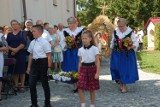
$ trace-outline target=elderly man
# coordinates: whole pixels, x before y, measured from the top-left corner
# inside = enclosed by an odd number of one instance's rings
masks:
[[[112,49],[111,56],[110,71],[111,69],[112,80],[120,80],[121,86],[121,92],[123,93],[127,92],[127,89],[126,84],[129,84],[134,83],[139,79],[138,74],[137,63],[136,58],[136,54],[135,52],[138,47],[138,43],[136,37],[135,37],[133,32],[131,28],[127,27],[127,24],[126,19],[122,18],[121,17],[118,21],[118,29],[116,29],[112,35],[112,38],[110,48]]]
[[[50,44],[52,39],[51,36],[47,30],[45,28],[43,31],[42,37],[46,39]],[[44,25],[42,20],[37,20],[36,25],[41,25],[44,29]]]

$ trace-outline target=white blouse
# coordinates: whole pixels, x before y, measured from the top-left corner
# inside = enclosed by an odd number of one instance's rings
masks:
[[[79,48],[78,52],[78,56],[81,56],[82,58],[81,64],[82,63],[88,63],[95,62],[96,58],[96,55],[101,53],[99,53],[99,50],[96,46],[93,46],[88,49],[84,49],[84,47]]]
[[[122,39],[123,38],[131,32],[133,30],[129,27],[127,27],[126,31],[122,33],[119,29],[116,30],[116,34],[118,37],[118,38]],[[136,51],[138,48],[139,44],[137,40],[135,35],[134,34],[133,32],[131,35],[131,38],[134,46],[136,46],[136,48],[134,50]],[[111,45],[110,43],[110,48],[113,49],[114,45],[114,41],[115,37],[114,36],[114,32],[112,35]]]
[[[66,30],[67,34],[68,32],[70,36],[75,35],[73,36],[77,36],[77,34],[83,30],[83,27],[77,27],[75,31],[72,31],[68,28],[64,29],[65,32]],[[63,48],[66,46],[65,38],[64,33],[62,37],[61,35],[61,39],[60,43],[63,51],[67,50]]]

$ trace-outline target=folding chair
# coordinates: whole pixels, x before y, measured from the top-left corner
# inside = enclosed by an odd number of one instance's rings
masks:
[[[10,95],[16,95],[16,93],[14,91],[14,85],[13,76],[16,63],[16,59],[14,58],[5,58],[4,61],[4,68],[3,73],[2,84],[3,82],[2,91],[2,95],[6,95],[6,98],[7,100],[7,96]]]

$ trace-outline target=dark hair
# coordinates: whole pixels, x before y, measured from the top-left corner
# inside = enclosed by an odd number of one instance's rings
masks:
[[[56,25],[54,25],[54,28],[57,28],[58,31],[58,26]]]
[[[0,26],[0,30],[4,31],[3,27]]]
[[[46,22],[45,21],[44,26],[45,26],[50,23]]]
[[[12,23],[15,22],[19,24],[20,26],[20,24],[17,20],[13,19],[14,20],[11,20],[10,24],[12,27]]]
[[[85,30],[82,32],[82,36],[84,34],[88,35],[88,37],[92,38],[91,42],[91,46],[92,45],[96,46],[95,41],[95,39],[93,35],[91,30]]]
[[[42,33],[43,33],[43,27],[40,25],[34,25],[33,28],[35,28]]]

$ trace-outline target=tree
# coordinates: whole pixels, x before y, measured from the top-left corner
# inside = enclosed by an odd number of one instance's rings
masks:
[[[77,0],[77,5],[82,8],[83,8],[82,11],[78,11],[78,16],[82,22],[82,24],[87,26],[90,23],[96,18],[96,16],[100,15],[101,10],[102,11],[100,7],[104,5],[105,2],[107,7],[107,8],[105,11],[105,15],[107,15],[110,19],[115,20],[113,19],[117,16],[126,18],[128,22],[129,26],[132,26],[130,27],[134,28],[139,26],[143,28],[144,25],[150,17],[153,17],[160,16],[160,8],[158,8],[160,3],[160,0],[92,0],[89,2],[85,0]]]

